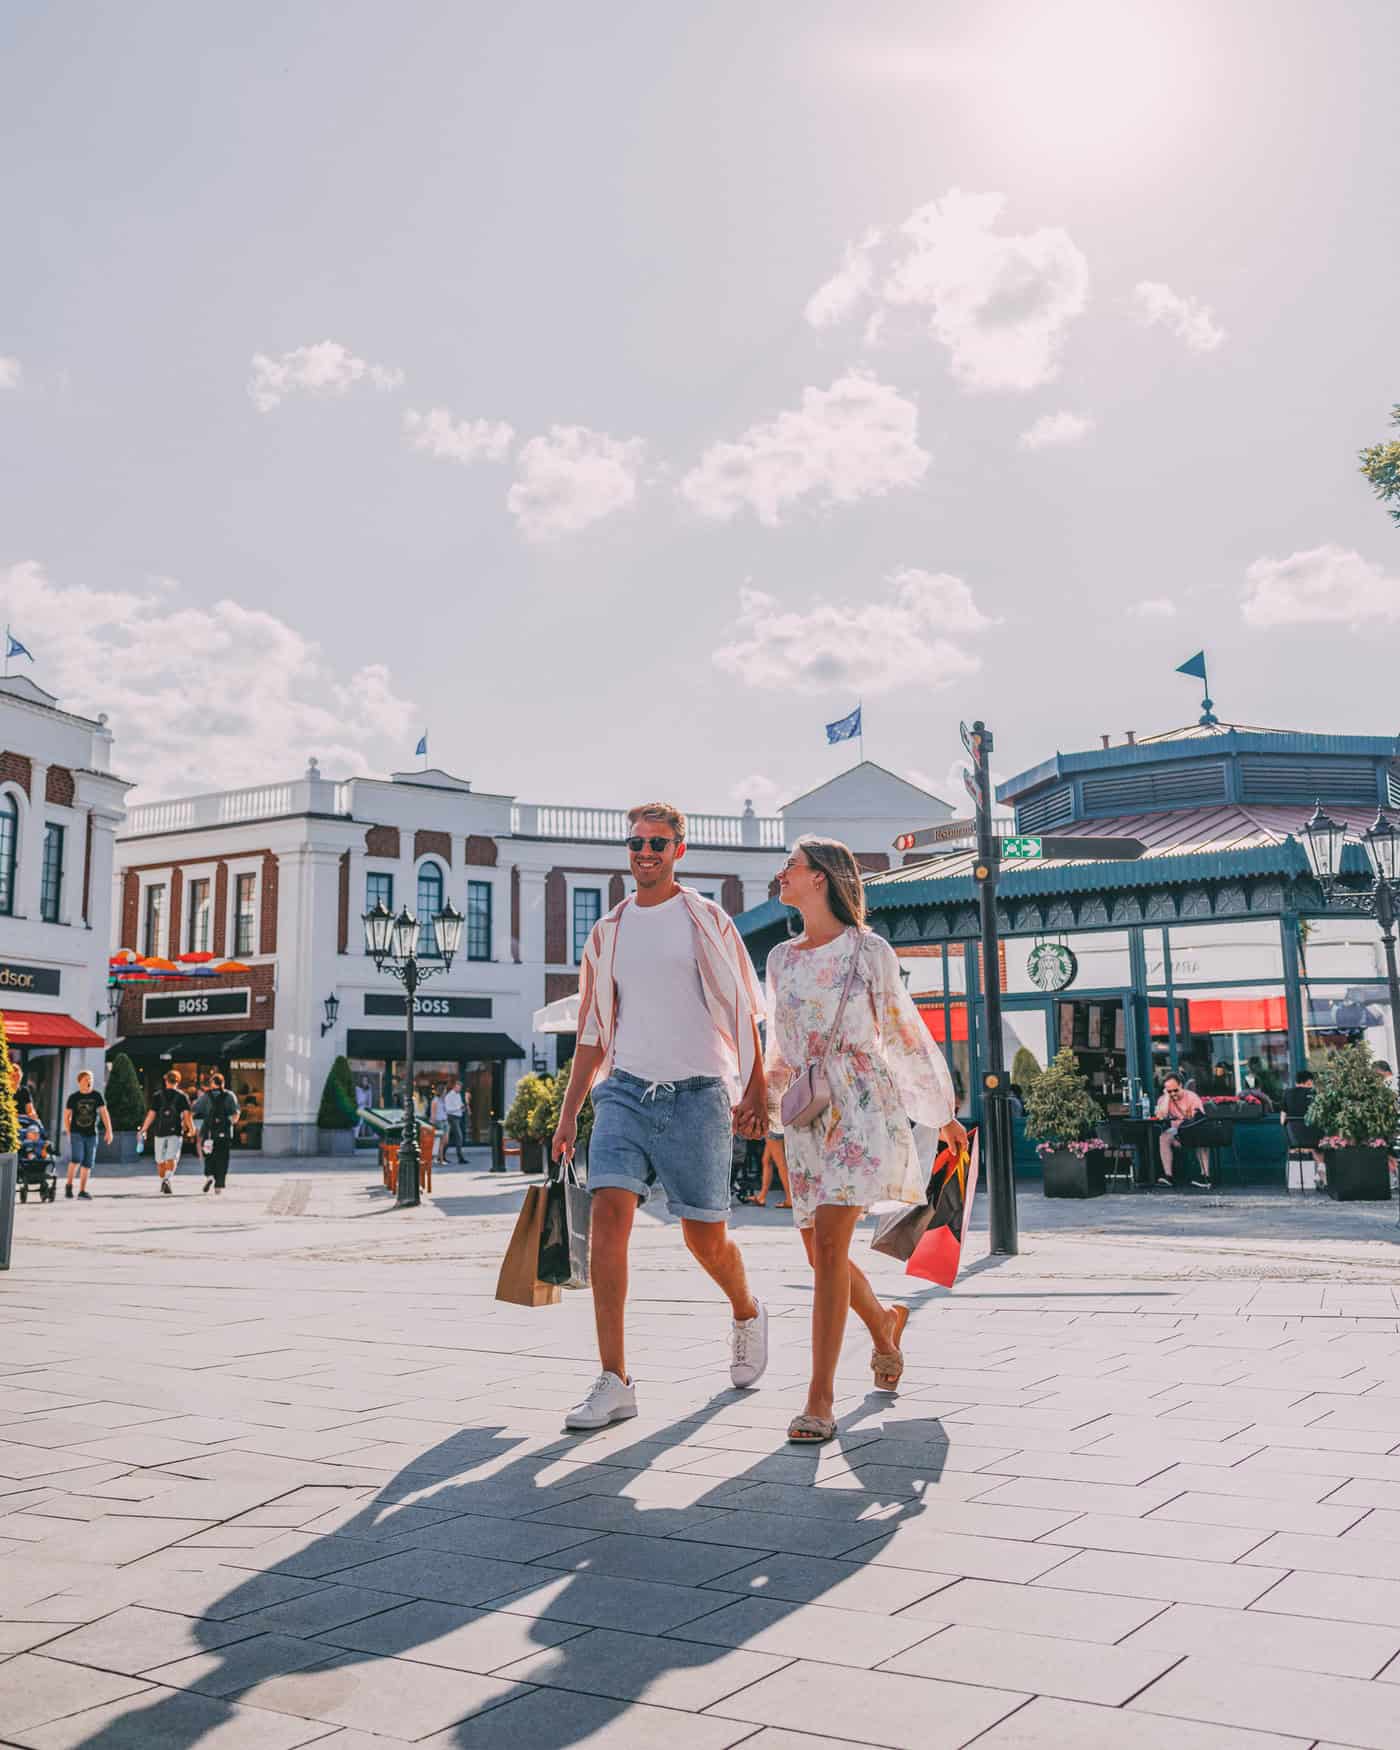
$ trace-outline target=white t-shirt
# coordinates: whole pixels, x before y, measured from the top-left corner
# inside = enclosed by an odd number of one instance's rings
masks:
[[[443,1103],[444,1113],[448,1118],[463,1115],[464,1109],[463,1094],[455,1088],[449,1090],[444,1097]]]
[[[648,1081],[674,1081],[697,1076],[727,1077],[729,1070],[720,1035],[705,1002],[696,956],[692,925],[683,899],[678,895],[656,906],[628,905],[621,916],[614,966],[618,1006],[615,1067]]]

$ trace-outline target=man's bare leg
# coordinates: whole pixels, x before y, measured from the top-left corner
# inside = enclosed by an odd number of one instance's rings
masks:
[[[727,1225],[724,1221],[704,1222],[683,1218],[681,1224],[686,1245],[692,1255],[730,1301],[734,1319],[742,1324],[758,1316],[758,1306],[750,1292],[742,1253],[729,1235]]]
[[[625,1311],[628,1289],[628,1249],[638,1201],[634,1193],[619,1187],[603,1187],[592,1195],[590,1218],[590,1275],[601,1369],[628,1382],[625,1352]]]

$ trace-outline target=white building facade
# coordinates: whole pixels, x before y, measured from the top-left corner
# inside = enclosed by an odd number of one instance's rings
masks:
[[[112,738],[104,719],[92,720],[64,711],[56,699],[23,675],[0,678],[0,999],[12,1060],[20,1064],[34,1092],[35,1109],[52,1134],[79,1069],[90,1069],[102,1083],[115,832],[124,818],[128,783],[111,772]]]
[[[132,808],[118,844],[113,945],[175,960],[189,952],[234,961],[240,970],[196,979],[156,979],[123,992],[117,1033],[150,1088],[174,1064],[187,1082],[214,1067],[225,1071],[243,1106],[239,1143],[274,1155],[316,1152],[319,1099],[334,1058],[346,1055],[361,1105],[400,1105],[405,1048],[403,988],[365,955],[361,915],[379,901],[427,919],[449,899],[467,918],[459,957],[421,987],[415,1012],[415,1096],[458,1076],[471,1097],[473,1139],[487,1142],[522,1069],[555,1067],[560,1040],[532,1029],[535,1012],[575,991],[582,947],[595,920],[629,890],[626,809],[530,805],[436,770],[336,781],[322,778],[313,761],[303,778]],[[768,899],[791,838],[804,829],[748,809],[741,815],[691,814],[682,879],[736,915]],[[872,867],[888,867],[893,833],[948,818],[948,805],[867,762],[800,800]],[[903,788],[892,804],[888,780]]]

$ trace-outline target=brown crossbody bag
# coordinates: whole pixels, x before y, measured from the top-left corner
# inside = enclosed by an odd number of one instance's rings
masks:
[[[784,1127],[803,1128],[812,1126],[831,1104],[830,1086],[825,1067],[826,1059],[838,1034],[863,951],[864,931],[858,936],[834,1020],[821,1054],[816,1060],[808,1063],[794,1078],[781,1097],[781,1117]]]

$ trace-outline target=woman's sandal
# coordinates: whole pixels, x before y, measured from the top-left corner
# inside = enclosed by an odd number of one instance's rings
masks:
[[[876,1390],[893,1391],[897,1389],[906,1363],[900,1347],[900,1341],[909,1317],[908,1305],[898,1305],[895,1310],[891,1349],[883,1351],[877,1349],[872,1351],[871,1362]]]
[[[794,1418],[789,1426],[787,1437],[789,1443],[803,1445],[824,1443],[833,1439],[838,1431],[835,1419],[803,1414]]]

